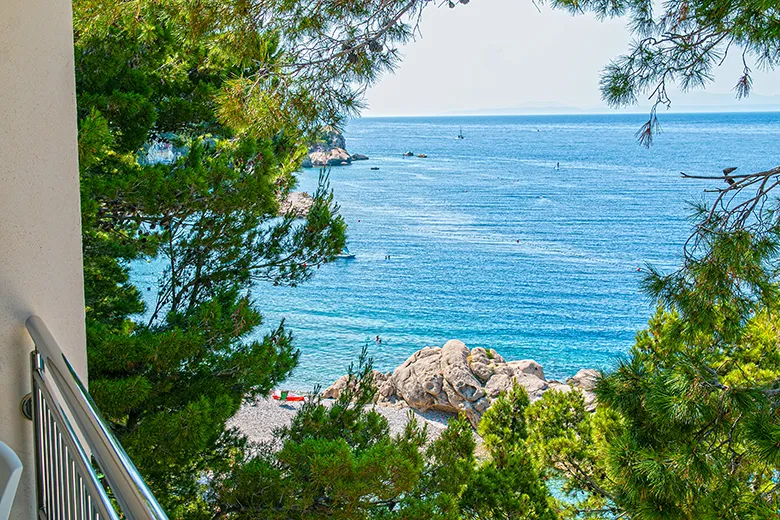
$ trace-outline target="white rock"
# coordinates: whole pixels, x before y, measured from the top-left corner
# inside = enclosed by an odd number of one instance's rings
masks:
[[[533,360],[528,359],[528,360],[511,361],[506,364],[511,367],[515,374],[523,373],[533,375],[540,379],[544,379],[544,373],[543,368],[540,364]]]
[[[595,390],[596,385],[600,377],[599,371],[592,369],[581,369],[571,378],[567,380],[568,384],[589,392]]]
[[[484,413],[499,395],[510,390],[515,382],[524,388],[532,402],[538,400],[547,391],[569,392],[575,390],[583,392],[587,410],[594,410],[596,405],[595,395],[592,391],[597,380],[598,372],[594,370],[582,370],[565,384],[559,381],[545,381],[543,367],[534,360],[506,361],[495,351],[478,347],[471,350],[461,341],[451,340],[442,347],[426,347],[414,353],[391,374],[373,373],[379,391],[377,402],[385,406],[401,407],[406,405],[420,411],[436,410],[451,413],[464,413],[472,425],[476,426]],[[346,378],[341,378],[322,395],[337,396],[346,384]]]

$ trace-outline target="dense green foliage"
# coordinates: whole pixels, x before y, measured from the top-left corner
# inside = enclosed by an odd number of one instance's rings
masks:
[[[290,335],[280,323],[260,334],[261,304],[251,299],[253,283],[299,284],[343,249],[346,229],[324,179],[307,219],[279,214],[279,202],[293,187],[307,141],[322,124],[336,124],[359,108],[361,91],[398,60],[395,45],[410,38],[426,0],[295,1],[75,0],[74,15],[90,389],[108,420],[172,518],[514,519],[593,518],[667,519],[776,517],[780,507],[780,359],[778,344],[778,230],[776,213],[766,200],[779,172],[728,184],[737,191],[762,183],[756,198],[700,208],[694,236],[679,272],[650,274],[646,288],[660,307],[627,359],[598,383],[599,410],[587,413],[580,393],[549,392],[533,405],[521,387],[501,396],[483,418],[484,453],[478,451],[468,421],[456,418],[435,441],[413,420],[401,436],[391,436],[385,418],[365,407],[373,400],[370,365],[362,362],[349,390],[331,407],[316,399],[306,403],[291,425],[278,433],[279,446],[254,446],[226,424],[244,402],[266,393],[289,374],[298,358]],[[624,105],[649,89],[660,103],[668,103],[664,84],[678,79],[685,87],[701,85],[729,43],[773,67],[780,52],[776,4],[764,2],[670,2],[660,20],[652,17],[651,2],[565,2],[555,5],[607,15],[631,13],[639,40],[631,54],[609,66],[602,86],[607,101]],[[163,271],[156,285],[138,288],[129,282],[129,262],[145,260]],[[737,92],[746,95],[750,85],[748,65]],[[171,150],[169,161],[153,159],[158,150]],[[655,122],[654,115],[642,134],[647,141]]]
[[[751,519],[775,518],[780,510],[780,402],[780,357],[777,316],[763,310],[746,320],[738,344],[722,345],[700,329],[693,340],[686,340],[688,323],[677,312],[660,309],[647,330],[640,333],[629,358],[601,381],[597,390],[600,404],[596,414],[585,413],[581,397],[575,393],[550,393],[528,409],[528,420],[535,424],[531,436],[531,447],[542,467],[553,476],[564,479],[564,490],[572,493],[578,503],[569,511],[601,511],[606,519],[618,513],[634,519],[675,519],[718,518]]]
[[[559,517],[554,512],[552,506],[553,501],[545,484],[540,478],[529,453],[526,411],[529,405],[529,399],[525,390],[515,382],[511,391],[500,395],[482,417],[478,430],[484,441],[489,459],[476,469],[461,497],[461,507],[466,513],[464,518],[553,520]]]
[[[284,324],[270,324],[264,337],[258,330],[263,318],[251,297],[252,283],[295,284],[307,281],[319,265],[332,259],[344,247],[346,226],[324,181],[305,220],[279,214],[280,202],[295,185],[295,174],[306,151],[304,143],[322,123],[335,124],[356,110],[362,89],[396,61],[395,44],[409,39],[417,13],[427,2],[291,2],[110,0],[75,0],[74,23],[88,349],[91,391],[113,428],[172,517],[207,515],[216,507],[204,495],[204,475],[218,473],[231,464],[245,442],[225,424],[243,402],[267,393],[289,374],[298,357]],[[163,273],[158,281],[139,288],[129,282],[129,262],[146,260]]]
[[[644,289],[659,305],[646,330],[640,332],[628,358],[601,380],[597,388],[599,408],[595,414],[584,414],[581,398],[570,394],[548,395],[529,409],[529,419],[543,429],[543,435],[532,436],[536,456],[549,472],[565,480],[565,486],[580,502],[571,511],[594,510],[639,519],[739,518],[744,519],[776,518],[780,510],[780,357],[778,271],[780,235],[775,208],[770,202],[773,173],[763,172],[729,184],[719,192],[713,204],[696,206],[694,232],[684,250],[682,268],[666,275],[650,268]]]
[[[439,519],[525,519],[554,520],[558,516],[552,511],[549,492],[535,471],[525,444],[526,430],[523,418],[528,399],[524,390],[518,386],[508,395],[502,395],[486,416],[481,429],[486,438],[489,458],[481,462],[476,461],[473,431],[466,418],[453,419],[441,436],[429,442],[427,433],[412,416],[403,433],[394,437],[390,434],[387,420],[369,406],[375,396],[370,363],[362,362],[346,390],[330,407],[317,398],[304,403],[290,426],[279,430],[277,450],[267,446],[248,450],[248,459],[214,486],[223,518],[250,519]]]

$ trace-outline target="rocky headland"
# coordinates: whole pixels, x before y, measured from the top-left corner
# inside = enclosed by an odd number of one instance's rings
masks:
[[[330,126],[323,127],[315,141],[309,145],[308,152],[308,156],[303,163],[303,167],[307,168],[333,166],[346,166],[357,160],[368,160],[367,156],[360,154],[350,155],[346,149],[346,141],[343,135],[337,128]]]
[[[545,392],[552,391],[566,392],[575,391],[582,392],[587,410],[595,410],[596,400],[594,389],[600,373],[592,369],[583,369],[565,382],[545,379],[543,367],[534,360],[505,361],[495,350],[478,347],[470,349],[461,341],[450,340],[442,347],[426,347],[414,353],[401,365],[391,372],[384,373],[374,370],[373,377],[378,389],[377,405],[394,407],[408,407],[422,412],[433,410],[454,414],[462,411],[475,428],[482,415],[502,391],[509,391],[515,381],[527,391],[531,402],[538,400]],[[348,384],[348,376],[343,376],[323,392],[324,398],[337,398]]]

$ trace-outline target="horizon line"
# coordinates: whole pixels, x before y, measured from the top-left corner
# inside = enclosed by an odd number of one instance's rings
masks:
[[[598,115],[622,115],[626,116],[647,114],[650,110],[644,111],[623,111],[618,109],[609,111],[591,111],[586,108],[579,111],[565,112],[532,112],[502,113],[488,112],[480,113],[412,114],[374,114],[360,115],[350,119],[362,119],[373,118],[380,119],[403,118],[417,118],[450,117],[454,118],[471,117],[504,117],[527,116],[575,116]],[[741,109],[731,110],[713,110],[708,107],[703,107],[699,109],[691,109],[690,107],[680,111],[669,111],[658,115],[722,114],[769,113],[780,113],[780,106],[769,108]]]

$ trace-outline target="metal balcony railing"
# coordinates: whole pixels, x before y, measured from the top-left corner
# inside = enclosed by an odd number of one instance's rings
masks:
[[[138,520],[163,520],[167,517],[124,450],[116,439],[66,357],[41,319],[33,315],[25,323],[37,349],[32,353],[32,411],[35,435],[36,479],[38,519],[69,520],[127,519]]]

